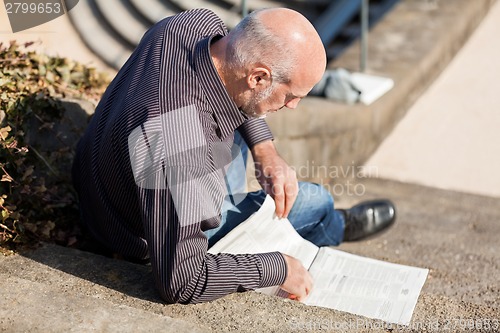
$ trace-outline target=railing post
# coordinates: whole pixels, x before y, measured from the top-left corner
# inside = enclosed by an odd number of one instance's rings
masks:
[[[247,2],[246,0],[242,0],[241,2],[242,16],[242,17],[246,17],[248,13]]]
[[[369,17],[369,0],[362,0],[361,7],[361,39],[360,43],[361,47],[360,66],[360,71],[365,72],[367,67],[368,45],[368,37],[369,21],[368,23]]]

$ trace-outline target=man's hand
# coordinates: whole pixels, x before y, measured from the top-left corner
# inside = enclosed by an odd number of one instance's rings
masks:
[[[279,156],[271,140],[267,140],[256,144],[251,150],[255,165],[255,174],[257,179],[265,192],[273,197],[276,205],[276,215],[281,218],[287,217],[296,199],[298,192],[298,184],[295,171],[289,167],[287,163]]]
[[[312,289],[312,278],[309,273],[304,267],[301,262],[293,257],[283,254],[287,265],[287,276],[285,281],[280,287],[291,295],[291,298],[300,301],[304,301]]]

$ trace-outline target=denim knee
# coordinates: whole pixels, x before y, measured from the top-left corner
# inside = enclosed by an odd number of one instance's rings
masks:
[[[334,201],[332,195],[321,185],[310,183],[299,183],[299,194],[295,203],[288,217],[290,221],[299,234],[304,238],[319,246],[325,246],[338,245],[341,241],[343,237],[344,221],[341,213],[334,209]]]
[[[333,208],[333,199],[331,195],[323,186],[313,183],[303,182],[299,182],[299,190],[297,198],[292,208],[288,217],[292,224],[303,222],[296,221],[304,219],[309,220],[321,219],[332,212]]]
[[[315,183],[303,182],[299,182],[299,194],[296,201],[304,201],[308,202],[308,206],[320,207],[324,207],[330,209],[334,206],[334,200],[330,192],[326,190],[323,186]]]

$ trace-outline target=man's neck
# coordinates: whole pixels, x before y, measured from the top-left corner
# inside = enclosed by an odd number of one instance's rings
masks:
[[[224,63],[226,63],[226,52],[227,42],[225,36],[212,42],[210,46],[210,53],[212,61],[214,65],[221,80],[226,88],[227,90],[227,82]]]
[[[213,42],[210,46],[210,53],[212,61],[222,82],[225,87],[228,94],[239,108],[241,103],[240,104],[241,97],[240,95],[242,90],[241,81],[237,79],[238,73],[228,69],[228,63],[226,55],[227,53],[227,46],[228,36],[219,39]]]

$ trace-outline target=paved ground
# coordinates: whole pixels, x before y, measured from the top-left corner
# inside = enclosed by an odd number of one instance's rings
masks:
[[[498,146],[500,139],[500,98],[498,93],[500,88],[500,43],[496,42],[500,28],[500,3],[496,3],[479,27],[441,75],[409,111],[405,117],[366,164],[377,166],[376,170],[381,177],[486,195],[500,197],[500,156]]]
[[[4,287],[0,289],[0,331],[11,332],[90,332],[134,332],[139,331],[190,332],[205,331],[267,332],[318,331],[320,327],[327,331],[345,331],[336,328],[343,327],[356,332],[385,331],[383,323],[332,310],[306,306],[295,302],[262,295],[252,292],[231,295],[210,303],[186,306],[163,304],[153,288],[150,268],[65,248],[47,245],[39,249],[14,256],[0,257],[0,278]],[[339,248],[349,252],[398,263],[430,268],[430,273],[416,307],[409,329],[398,328],[394,331],[446,331],[459,332],[466,325],[500,325],[500,287],[498,283],[500,272],[500,254],[498,242],[500,211],[500,199],[496,199],[382,180],[356,179],[357,184],[364,187],[366,198],[390,195],[394,198],[398,208],[398,220],[395,227],[373,240],[344,244]],[[358,201],[359,197],[344,197],[340,201],[343,206]]]
[[[54,56],[66,57],[106,72],[113,76],[117,72],[109,67],[90,51],[79,37],[77,32],[71,23],[68,15],[64,15],[57,18],[42,25],[12,34],[12,31],[4,4],[4,0],[0,0],[0,43],[9,43],[12,39],[20,43],[31,42],[36,42],[34,49],[39,52]]]

